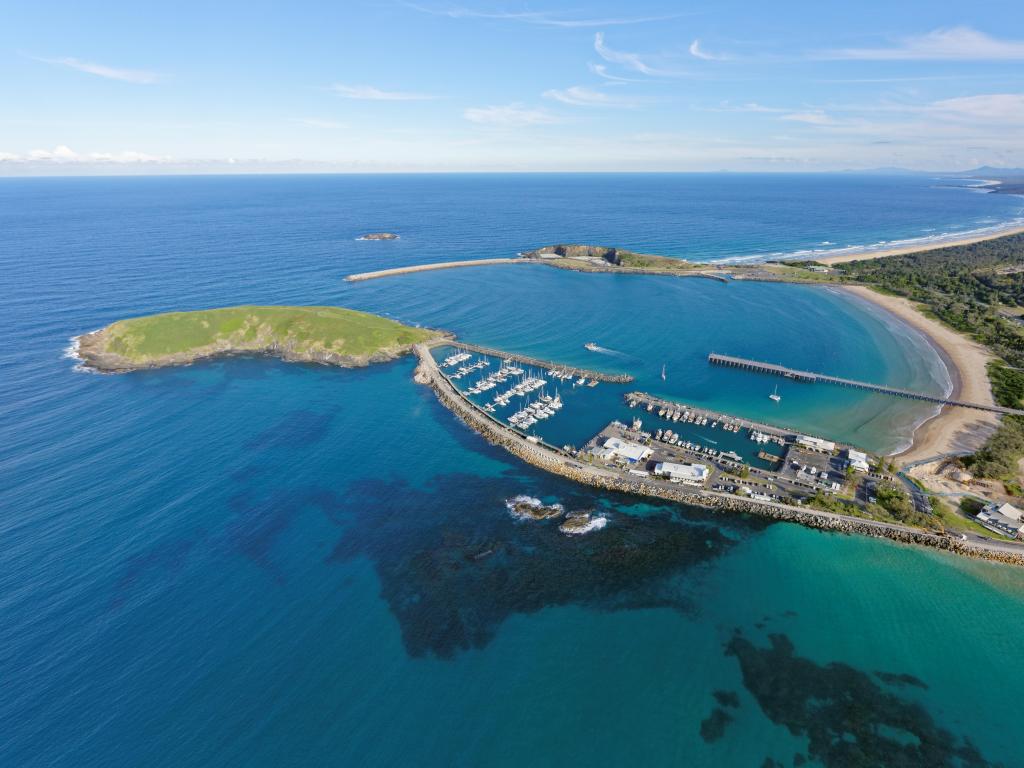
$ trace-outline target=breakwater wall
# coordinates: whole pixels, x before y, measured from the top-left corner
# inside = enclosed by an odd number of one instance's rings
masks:
[[[527,365],[549,370],[560,370],[578,377],[583,377],[598,381],[614,383],[629,383],[634,381],[634,376],[627,374],[610,374],[536,358],[460,341],[450,341],[450,345],[456,348],[476,353],[504,359],[510,359]]]
[[[532,442],[487,416],[463,398],[442,375],[426,345],[416,345],[415,350],[420,362],[414,375],[414,381],[431,387],[442,404],[467,425],[487,440],[535,467],[595,488],[662,499],[687,505],[749,514],[823,530],[885,538],[902,543],[929,547],[964,556],[1020,566],[1024,566],[1024,548],[1015,548],[1011,545],[989,547],[970,543],[948,536],[905,527],[773,502],[765,502],[690,488],[666,487],[639,479],[628,479],[603,468],[583,464],[567,454]]]
[[[495,258],[489,259],[466,260],[417,265],[347,275],[344,280],[351,282],[356,282],[414,273],[456,268],[518,263],[530,263],[525,260],[518,258]]]

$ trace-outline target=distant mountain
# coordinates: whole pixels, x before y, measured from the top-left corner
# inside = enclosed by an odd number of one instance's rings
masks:
[[[983,166],[977,168],[959,171],[924,171],[895,167],[887,167],[859,170],[850,169],[842,172],[870,175],[903,175],[940,176],[952,178],[1017,179],[1024,178],[1024,168],[1003,168],[988,166]]]
[[[973,178],[977,177],[998,179],[1003,178],[1019,178],[1024,177],[1024,169],[1020,168],[1003,168],[986,166],[964,171],[946,173],[942,174],[947,176]]]

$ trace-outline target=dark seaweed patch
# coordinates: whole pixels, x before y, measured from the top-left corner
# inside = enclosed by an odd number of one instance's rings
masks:
[[[708,743],[712,743],[723,737],[727,724],[733,720],[732,715],[717,706],[706,719],[701,722],[700,727],[700,734],[703,740]]]
[[[693,610],[679,575],[716,559],[733,546],[737,537],[753,528],[734,517],[729,537],[723,528],[690,519],[688,510],[667,505],[657,512],[638,516],[624,514],[609,505],[607,497],[590,495],[567,481],[543,476],[484,478],[465,473],[435,477],[425,489],[415,488],[403,480],[362,480],[351,485],[345,495],[353,520],[332,555],[336,561],[368,556],[378,572],[382,595],[398,620],[408,654],[448,658],[460,651],[486,646],[509,615],[534,613],[548,606],[574,604],[604,610],[663,607],[684,611]],[[562,502],[570,509],[595,508],[610,521],[605,528],[577,538],[558,533],[558,521],[516,521],[505,509],[505,499],[521,493]]]
[[[755,698],[767,717],[796,735],[808,737],[808,756],[829,768],[881,766],[899,766],[903,768],[977,768],[990,765],[967,739],[960,741],[952,733],[938,725],[920,704],[899,697],[880,686],[866,673],[838,661],[822,665],[795,655],[793,643],[785,635],[771,634],[769,647],[762,649],[738,633],[726,644],[726,654],[737,657],[745,686]]]
[[[727,707],[738,708],[740,704],[738,695],[732,691],[717,690],[712,694],[720,706]]]
[[[890,673],[881,671],[877,671],[873,673],[883,682],[891,685],[902,686],[911,686],[926,689],[929,687],[924,682],[915,676],[905,673]]]

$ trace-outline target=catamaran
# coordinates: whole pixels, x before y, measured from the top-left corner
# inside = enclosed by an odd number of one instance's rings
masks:
[[[781,402],[781,397],[778,393],[777,388],[777,384],[773,392],[773,393],[769,395],[769,398],[775,402]]]

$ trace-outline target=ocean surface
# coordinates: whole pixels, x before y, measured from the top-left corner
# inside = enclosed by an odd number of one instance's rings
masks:
[[[530,265],[480,267],[351,284],[341,279],[350,272],[443,260],[505,256],[555,241],[597,242],[689,258],[734,259],[909,240],[996,226],[1020,217],[1021,198],[983,193],[965,183],[913,177],[700,175],[338,176],[0,180],[0,313],[7,336],[0,361],[0,766],[559,765],[1023,765],[1014,721],[1024,683],[1024,571],[876,541],[600,493],[536,471],[478,438],[411,380],[411,359],[355,371],[242,358],[116,377],[82,373],[65,353],[73,336],[137,314],[245,303],[339,304],[454,332],[468,341],[638,377],[632,388],[885,451],[899,449],[930,408],[860,392],[801,385],[707,365],[711,350],[940,393],[950,386],[942,361],[920,335],[872,306],[825,288],[575,273]],[[542,426],[545,440],[580,444],[624,410],[620,385],[576,388],[565,382],[564,409]],[[523,494],[607,517],[607,526],[579,538],[511,516],[505,501]],[[360,233],[398,231],[398,242],[359,242]]]

